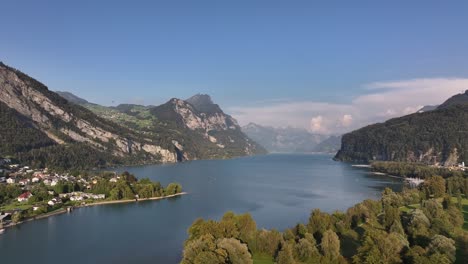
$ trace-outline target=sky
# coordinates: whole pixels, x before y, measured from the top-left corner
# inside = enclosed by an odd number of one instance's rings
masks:
[[[346,132],[371,123],[414,112],[423,105],[439,104],[447,98],[468,88],[468,15],[468,1],[462,1],[257,1],[253,0],[181,1],[45,1],[0,1],[2,22],[0,33],[0,61],[19,69],[44,83],[52,90],[69,91],[90,101],[105,105],[132,103],[158,105],[174,97],[185,99],[196,93],[210,94],[215,102],[242,124],[254,122],[264,125],[301,127],[315,133],[334,134]]]

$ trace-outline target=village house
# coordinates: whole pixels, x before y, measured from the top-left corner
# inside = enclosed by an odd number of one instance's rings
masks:
[[[58,184],[59,180],[55,179],[51,181],[50,186],[56,186]]]
[[[115,183],[118,181],[118,178],[114,177],[112,178],[108,181]]]
[[[22,194],[17,198],[18,202],[22,202],[30,200],[28,199],[33,196],[31,193],[32,192],[26,192]]]
[[[10,165],[9,166],[10,169],[15,169],[19,167],[19,164],[12,164]]]
[[[72,196],[71,198],[70,196],[70,201],[82,201],[85,199],[81,196]]]
[[[9,184],[13,184],[16,183],[16,179],[14,178],[9,178],[5,181]]]
[[[62,200],[61,199],[56,197],[56,198],[51,199],[53,200],[48,201],[48,205],[53,206],[58,204],[62,204]]]
[[[33,182],[31,183],[36,183],[40,181],[40,178],[38,176],[34,176],[36,177],[33,177],[31,181]]]
[[[18,183],[22,186],[26,186],[29,182],[29,179],[22,179],[21,181],[20,179]]]

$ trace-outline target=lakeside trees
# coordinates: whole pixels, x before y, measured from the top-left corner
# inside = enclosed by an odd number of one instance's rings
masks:
[[[461,178],[466,178],[468,176],[468,172],[464,172],[460,170],[450,170],[446,168],[442,168],[427,166],[427,164],[417,163],[403,162],[381,161],[371,162],[372,170],[378,172],[385,173],[391,175],[405,177],[411,177],[428,178],[432,176],[437,175],[441,176],[445,178],[454,177],[459,177],[458,180]]]
[[[197,219],[188,230],[189,237],[186,241],[182,263],[237,263],[231,259],[242,259],[243,263],[255,263],[255,256],[267,256],[278,264],[339,263],[415,263],[463,263],[468,251],[468,232],[462,229],[463,215],[458,205],[448,193],[460,187],[460,179],[450,179],[445,180],[441,177],[430,177],[420,189],[405,189],[399,194],[387,188],[383,192],[380,201],[366,200],[350,208],[345,212],[326,213],[318,209],[312,210],[308,222],[280,232],[274,230],[256,229],[256,224],[249,214],[237,215],[231,212],[226,213],[219,221]],[[218,244],[227,239],[236,245],[237,250],[226,253]]]

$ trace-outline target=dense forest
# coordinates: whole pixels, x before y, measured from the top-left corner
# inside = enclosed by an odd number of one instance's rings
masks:
[[[464,263],[468,257],[468,221],[463,218],[468,219],[467,178],[453,177],[446,180],[439,176],[428,177],[421,189],[405,189],[399,194],[387,188],[382,194],[381,200],[366,200],[343,212],[326,213],[316,209],[311,212],[308,223],[301,223],[284,231],[257,229],[256,223],[249,214],[237,215],[231,212],[226,213],[220,221],[197,219],[188,230],[189,237],[185,243],[182,264],[230,263],[234,264],[257,263],[295,264],[308,263],[348,263],[363,264],[386,263],[435,264]],[[448,188],[455,196],[450,196],[447,192]]]
[[[342,139],[342,146],[335,158],[342,161],[346,161],[367,162],[375,160],[391,161],[422,162],[429,164],[439,163],[447,165],[453,165],[468,158],[468,104],[462,104],[460,105],[454,105],[433,111],[418,113],[390,120],[386,122],[368,126],[344,135]]]
[[[55,142],[48,138],[47,135],[31,125],[31,122],[14,110],[5,105],[4,103],[0,102],[0,153],[14,155],[15,153],[28,151],[32,149],[55,145]]]

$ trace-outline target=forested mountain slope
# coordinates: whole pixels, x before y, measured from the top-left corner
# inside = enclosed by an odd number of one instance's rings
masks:
[[[366,162],[375,160],[392,161],[422,162],[432,164],[437,164],[454,165],[458,162],[467,161],[468,155],[468,104],[460,103],[457,99],[457,103],[449,104],[430,112],[417,113],[402,117],[389,120],[383,123],[374,124],[349,133],[343,136],[341,148],[335,157],[337,160]]]

